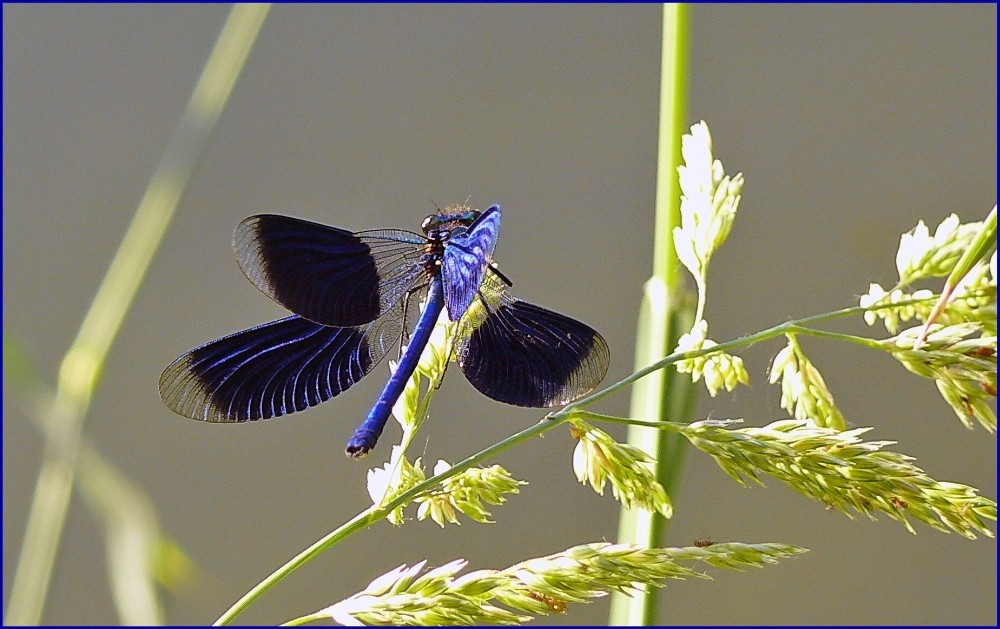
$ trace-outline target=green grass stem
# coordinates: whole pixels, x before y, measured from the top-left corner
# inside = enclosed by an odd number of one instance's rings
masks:
[[[683,283],[679,272],[680,266],[673,246],[673,228],[680,223],[680,191],[677,170],[680,160],[681,135],[685,128],[688,52],[688,7],[679,3],[666,3],[663,7],[657,178],[655,213],[653,275],[645,284],[638,325],[634,367],[639,370],[665,357],[692,323],[692,308],[682,296]],[[682,420],[692,411],[695,398],[690,380],[671,370],[662,370],[633,386],[630,411],[632,417]],[[652,428],[631,425],[628,434],[628,443],[642,449],[655,459],[653,472],[669,495],[677,488],[683,461],[685,439]],[[661,515],[622,507],[620,516],[618,543],[635,543],[647,549],[656,546],[666,521]],[[655,614],[653,588],[646,588],[641,596],[630,597],[618,592],[612,593],[609,622],[613,625],[651,625]]]

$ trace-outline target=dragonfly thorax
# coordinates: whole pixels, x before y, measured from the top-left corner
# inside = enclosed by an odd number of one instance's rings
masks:
[[[420,263],[429,278],[439,272],[442,262],[445,244],[450,233],[440,230],[432,230],[427,235],[427,240],[424,246],[424,252],[420,258]]]
[[[463,213],[441,215],[437,214],[427,216],[421,225],[426,237],[423,254],[420,259],[420,263],[429,277],[435,274],[441,269],[446,243],[454,236],[466,233],[469,227],[483,214],[477,210],[471,210]]]

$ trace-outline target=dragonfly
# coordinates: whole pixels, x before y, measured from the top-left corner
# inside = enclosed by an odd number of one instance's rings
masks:
[[[259,214],[243,220],[234,231],[233,247],[243,273],[258,289],[294,314],[213,341],[183,354],[165,369],[159,381],[159,394],[167,407],[182,416],[211,423],[236,423],[268,419],[302,411],[339,395],[361,380],[399,343],[398,364],[367,417],[347,443],[346,454],[357,459],[373,450],[443,311],[458,326],[452,351],[469,383],[488,398],[512,405],[541,408],[567,404],[592,391],[605,377],[611,357],[607,343],[599,333],[582,322],[510,296],[511,283],[492,261],[501,222],[501,207],[493,205],[483,212],[460,206],[461,213],[427,215],[422,224],[423,235],[404,230],[385,229],[354,232],[277,214]],[[421,296],[426,302],[411,331],[407,329],[408,312]]]

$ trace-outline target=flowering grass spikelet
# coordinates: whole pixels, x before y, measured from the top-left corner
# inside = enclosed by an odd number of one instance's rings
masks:
[[[896,264],[899,277],[899,286],[905,286],[921,278],[947,276],[957,263],[982,226],[982,221],[962,224],[957,214],[952,214],[939,224],[931,238],[929,230],[922,220],[909,232],[902,235],[896,257]]]
[[[578,481],[584,484],[589,483],[597,493],[603,495],[605,484],[610,482],[615,499],[620,501],[627,508],[640,508],[659,513],[668,519],[672,517],[672,507],[669,497],[662,486],[654,477],[648,464],[653,460],[647,453],[632,445],[618,443],[606,433],[581,420],[571,420],[571,432],[578,442],[573,455],[573,467]]]
[[[713,457],[721,468],[741,485],[748,487],[747,479],[763,485],[758,476],[764,474],[780,480],[793,489],[853,517],[849,509],[873,517],[873,512],[880,511],[901,522],[911,532],[915,533],[906,516],[911,516],[940,531],[954,530],[968,539],[975,539],[977,532],[989,537],[995,536],[983,519],[997,520],[996,502],[978,495],[975,489],[961,484],[936,481],[910,462],[912,457],[882,449],[895,442],[884,441],[863,442],[859,436],[872,429],[860,428],[842,432],[820,427],[808,420],[782,420],[760,428],[728,429],[734,421],[704,420],[684,426],[681,431],[695,447]]]
[[[456,514],[460,512],[480,523],[491,523],[490,514],[482,504],[500,505],[506,501],[504,494],[519,494],[519,486],[527,483],[513,478],[508,471],[498,465],[485,468],[471,468],[444,481],[441,487],[415,499],[419,505],[417,519],[423,520],[429,517],[443,528],[446,522],[460,524]],[[435,476],[445,472],[452,467],[445,461],[439,460],[434,469]]]
[[[947,325],[968,322],[980,322],[986,332],[996,334],[996,275],[995,271],[996,211],[995,207],[985,221],[961,224],[957,215],[952,214],[940,223],[933,237],[922,220],[909,232],[902,235],[896,257],[899,280],[896,286],[887,291],[878,284],[871,284],[868,293],[860,298],[860,306],[870,309],[864,315],[865,321],[872,326],[877,319],[883,319],[887,330],[893,335],[899,331],[900,323],[916,317],[924,323],[923,335],[927,333],[932,322]],[[925,289],[909,295],[901,289],[919,279],[948,276],[940,296]],[[995,249],[989,262],[985,261],[990,248]],[[918,348],[922,341],[919,335],[916,344]]]
[[[393,445],[390,460],[381,467],[369,469],[367,476],[367,488],[374,505],[383,505],[426,479],[419,457],[413,465],[406,458],[400,445]],[[401,505],[387,514],[387,519],[393,524],[399,526],[404,522],[403,509],[406,505]]]
[[[898,288],[887,293],[878,283],[871,283],[867,294],[860,296],[859,305],[863,308],[871,308],[863,314],[869,327],[881,318],[889,334],[897,334],[902,323],[915,319],[922,322],[926,321],[933,309],[938,295],[925,288],[909,294]],[[996,280],[984,276],[985,265],[972,271],[954,292],[952,298],[937,317],[937,323],[947,325],[968,322],[979,322],[986,331],[996,332]]]
[[[712,578],[678,562],[699,562],[721,568],[739,570],[745,567],[761,567],[806,552],[803,548],[781,544],[757,544],[725,543],[706,548],[644,548],[631,544],[611,544],[604,542],[579,545],[558,553],[521,562],[503,570],[479,570],[457,576],[468,563],[461,558],[424,573],[425,560],[410,568],[403,565],[375,579],[365,590],[311,615],[310,619],[325,617],[344,625],[376,624],[423,625],[522,624],[537,616],[566,612],[569,603],[585,603],[614,591],[634,593],[647,586],[663,587],[663,579]]]
[[[742,358],[721,351],[714,353],[678,361],[676,365],[678,372],[691,374],[693,383],[704,377],[706,387],[713,398],[723,388],[730,392],[739,384],[749,385],[749,375],[745,368]],[[684,334],[679,340],[675,352],[686,352],[710,348],[717,344],[706,337],[708,324],[703,318],[695,324],[690,332]]]
[[[991,404],[995,404],[997,389],[997,333],[974,335],[982,333],[982,326],[975,323],[962,323],[947,326],[933,324],[926,339],[919,349],[912,349],[920,331],[917,327],[905,330],[895,337],[882,341],[881,345],[908,370],[918,375],[934,380],[939,392],[965,426],[971,429],[976,420],[991,433],[997,429],[996,416]]]
[[[906,322],[918,316],[922,321],[929,314],[933,306],[934,293],[928,289],[924,289],[908,294],[897,288],[888,293],[878,283],[871,283],[867,294],[860,296],[859,305],[863,308],[871,308],[904,302],[902,306],[890,308],[886,307],[869,310],[864,313],[864,320],[870,326],[880,319],[884,320],[884,326],[889,333],[894,334],[898,331],[901,322]],[[915,300],[926,300],[925,303],[908,303]]]
[[[430,380],[435,380],[445,369],[449,360],[452,356],[452,348],[455,325],[448,317],[446,312],[442,311],[433,329],[429,340],[422,353],[416,370]]]
[[[732,178],[726,176],[721,161],[713,159],[711,136],[706,123],[702,121],[691,127],[691,133],[683,135],[681,151],[684,164],[677,167],[681,192],[681,225],[674,228],[673,237],[677,256],[698,281],[700,286],[704,283],[710,258],[726,239],[732,227],[739,204],[743,180],[742,173]]]
[[[996,278],[985,261],[980,261],[973,266],[952,291],[950,299],[934,322],[946,325],[962,322],[975,322],[980,323],[985,333],[997,334],[997,313],[996,308],[997,286]]]
[[[690,351],[713,347],[715,343],[707,338],[707,323],[703,318],[707,295],[708,266],[712,255],[724,242],[731,231],[739,205],[744,180],[741,172],[731,178],[725,174],[722,162],[712,156],[712,140],[707,124],[703,120],[691,127],[690,134],[682,135],[681,152],[684,164],[677,167],[681,192],[680,225],[673,229],[672,236],[677,257],[694,277],[698,291],[698,300],[692,329],[679,340],[677,351]],[[693,382],[698,382],[703,376],[707,388],[713,397],[723,388],[731,392],[739,383],[748,384],[749,378],[741,358],[720,352],[678,362],[676,367],[680,373],[691,373]]]
[[[449,320],[446,313],[442,312],[434,326],[429,340],[422,352],[416,368],[392,410],[393,415],[406,432],[416,429],[425,417],[418,410],[421,405],[426,409],[429,398],[437,384],[444,375],[451,353],[455,325]],[[421,394],[422,377],[430,381],[422,400]],[[389,360],[390,370],[394,374],[398,363]],[[401,352],[405,350],[406,345],[402,345]],[[422,310],[426,303],[421,303]]]
[[[405,433],[412,431],[417,425],[417,409],[420,399],[420,389],[422,374],[415,370],[406,384],[402,393],[392,407],[392,415],[400,425]],[[389,360],[390,372],[394,374],[398,367],[397,361]],[[402,345],[401,352],[405,351],[406,345]]]
[[[782,391],[780,406],[799,419],[810,419],[820,426],[837,430],[846,430],[846,420],[835,404],[833,398],[820,373],[802,351],[794,335],[787,335],[789,342],[774,358],[770,372],[769,383],[774,384],[780,378]]]

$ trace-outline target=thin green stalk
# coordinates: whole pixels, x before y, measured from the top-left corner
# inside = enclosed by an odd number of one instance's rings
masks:
[[[362,512],[300,553],[262,581],[239,600],[216,621],[216,625],[227,625],[261,595],[292,572],[350,535],[379,521],[396,508],[409,502],[448,479],[518,444],[551,430],[576,417],[586,417],[647,427],[660,431],[665,428],[685,425],[678,422],[646,422],[596,414],[580,410],[600,399],[625,388],[640,379],[675,362],[753,344],[784,335],[789,329],[811,323],[863,313],[867,311],[931,301],[931,298],[911,300],[895,304],[866,307],[853,307],[787,322],[758,333],[698,350],[674,353],[606,388],[583,398],[548,415],[537,423],[461,461],[442,473],[431,477],[379,507],[374,506]]]
[[[591,394],[572,403],[550,416],[560,418],[565,414],[590,405],[621,390],[635,382],[656,371],[676,362],[741,347],[745,347],[783,335],[790,331],[804,332],[799,328],[812,324],[834,319],[890,308],[897,308],[935,301],[936,297],[906,300],[895,303],[864,307],[860,306],[847,307],[839,310],[785,322],[759,332],[698,350],[674,353],[633,373],[620,381],[598,392]]]
[[[573,413],[573,419],[587,420],[621,424],[647,427],[659,430],[666,430],[676,432],[682,432],[687,423],[663,421],[652,421],[638,420],[630,417],[626,418],[578,410]]]
[[[850,342],[874,349],[884,351],[885,347],[877,341],[873,339],[847,334],[813,329],[800,326],[794,326],[787,331],[792,335],[800,334],[822,338],[825,338]]]
[[[678,270],[680,266],[673,245],[673,228],[680,224],[680,193],[677,170],[680,160],[680,140],[685,117],[687,83],[688,9],[684,4],[668,3],[663,5],[660,100],[653,275],[646,284],[640,312],[635,359],[635,369],[640,369],[665,356],[676,344],[681,333],[677,318],[681,311],[681,282]],[[691,409],[690,381],[678,379],[675,371],[662,371],[633,388],[630,413],[633,417],[680,418]],[[675,488],[685,443],[665,436],[661,431],[639,426],[629,426],[628,443],[642,449],[654,458],[653,473],[668,492]],[[661,515],[641,510],[630,510],[623,507],[620,516],[618,541],[650,548],[656,545],[665,521]],[[632,598],[617,592],[612,593],[609,623],[615,625],[649,624],[653,618],[653,598],[649,587],[643,595]]]
[[[80,449],[83,422],[105,360],[175,210],[216,125],[270,5],[234,5],[179,124],[156,169],[143,198],[74,341],[61,363],[54,403],[46,421],[48,430],[42,465],[36,485],[5,623],[18,625],[39,624],[71,495]]]

